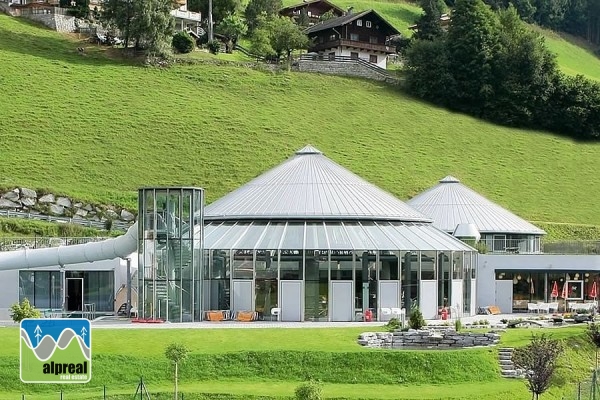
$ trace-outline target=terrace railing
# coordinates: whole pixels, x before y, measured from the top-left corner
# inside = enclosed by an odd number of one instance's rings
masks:
[[[106,237],[29,237],[21,238],[7,237],[5,238],[0,238],[0,251],[10,251],[28,249],[46,248],[70,245],[82,244],[101,241],[107,239]]]
[[[553,254],[576,255],[587,255],[600,254],[600,241],[587,241],[583,240],[579,241],[573,240],[570,241],[566,240],[561,241],[543,240],[541,242],[530,239],[510,239],[481,239],[479,246],[480,251],[489,254]]]

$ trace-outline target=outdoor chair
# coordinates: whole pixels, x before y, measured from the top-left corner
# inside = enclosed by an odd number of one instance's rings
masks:
[[[538,303],[538,311],[542,311],[546,313],[549,313],[550,311],[550,304],[548,303]]]
[[[391,317],[392,311],[391,313],[391,308],[381,308],[380,311],[380,320],[382,321],[386,321],[390,319]]]
[[[537,304],[533,303],[527,303],[527,308],[528,312],[538,312],[539,310],[539,306]]]
[[[271,312],[271,319],[274,315],[275,316],[277,321],[281,320],[280,319],[281,309],[279,308],[271,308],[270,314]]]

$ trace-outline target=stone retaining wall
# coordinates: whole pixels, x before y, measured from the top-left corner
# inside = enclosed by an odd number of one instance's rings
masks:
[[[416,347],[429,348],[460,348],[482,346],[490,346],[499,343],[500,335],[494,332],[485,333],[463,332],[457,332],[453,330],[447,330],[443,332],[435,332],[427,330],[411,330],[403,332],[402,331],[388,332],[366,332],[359,335],[358,344],[368,347],[379,347],[400,348],[405,347],[412,348]]]
[[[326,74],[348,76],[358,77],[381,81],[386,81],[388,77],[372,69],[366,67],[358,63],[352,62],[330,61],[322,61],[300,60],[298,62],[298,70],[302,72],[322,73]]]
[[[136,218],[135,214],[123,208],[79,202],[65,196],[57,196],[51,193],[47,193],[40,196],[36,191],[25,187],[22,187],[7,191],[0,195],[0,209],[23,212],[36,212],[47,215],[62,216],[69,217],[97,222],[104,222],[108,220],[117,221],[121,221],[127,223],[133,223]]]
[[[49,28],[55,30],[59,32],[76,32],[75,18],[76,17],[58,14],[38,14],[22,13],[21,16],[26,18],[40,22]]]

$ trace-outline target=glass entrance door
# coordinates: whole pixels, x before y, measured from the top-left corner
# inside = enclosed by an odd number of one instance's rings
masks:
[[[83,312],[83,278],[67,278],[66,305],[66,311],[73,312],[73,311],[78,312],[76,311]]]

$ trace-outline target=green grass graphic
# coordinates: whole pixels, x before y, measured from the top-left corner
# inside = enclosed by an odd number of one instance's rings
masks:
[[[21,379],[26,382],[72,383],[83,383],[88,382],[91,378],[91,361],[86,359],[75,336],[65,349],[56,348],[52,356],[47,361],[40,361],[36,356],[33,349],[29,348],[25,340],[21,337]],[[88,361],[87,372],[85,379],[63,379],[62,376],[80,376],[80,374],[70,374],[67,372],[61,375],[49,374],[44,374],[43,371],[44,364],[52,362],[56,363],[72,363],[76,364]]]

